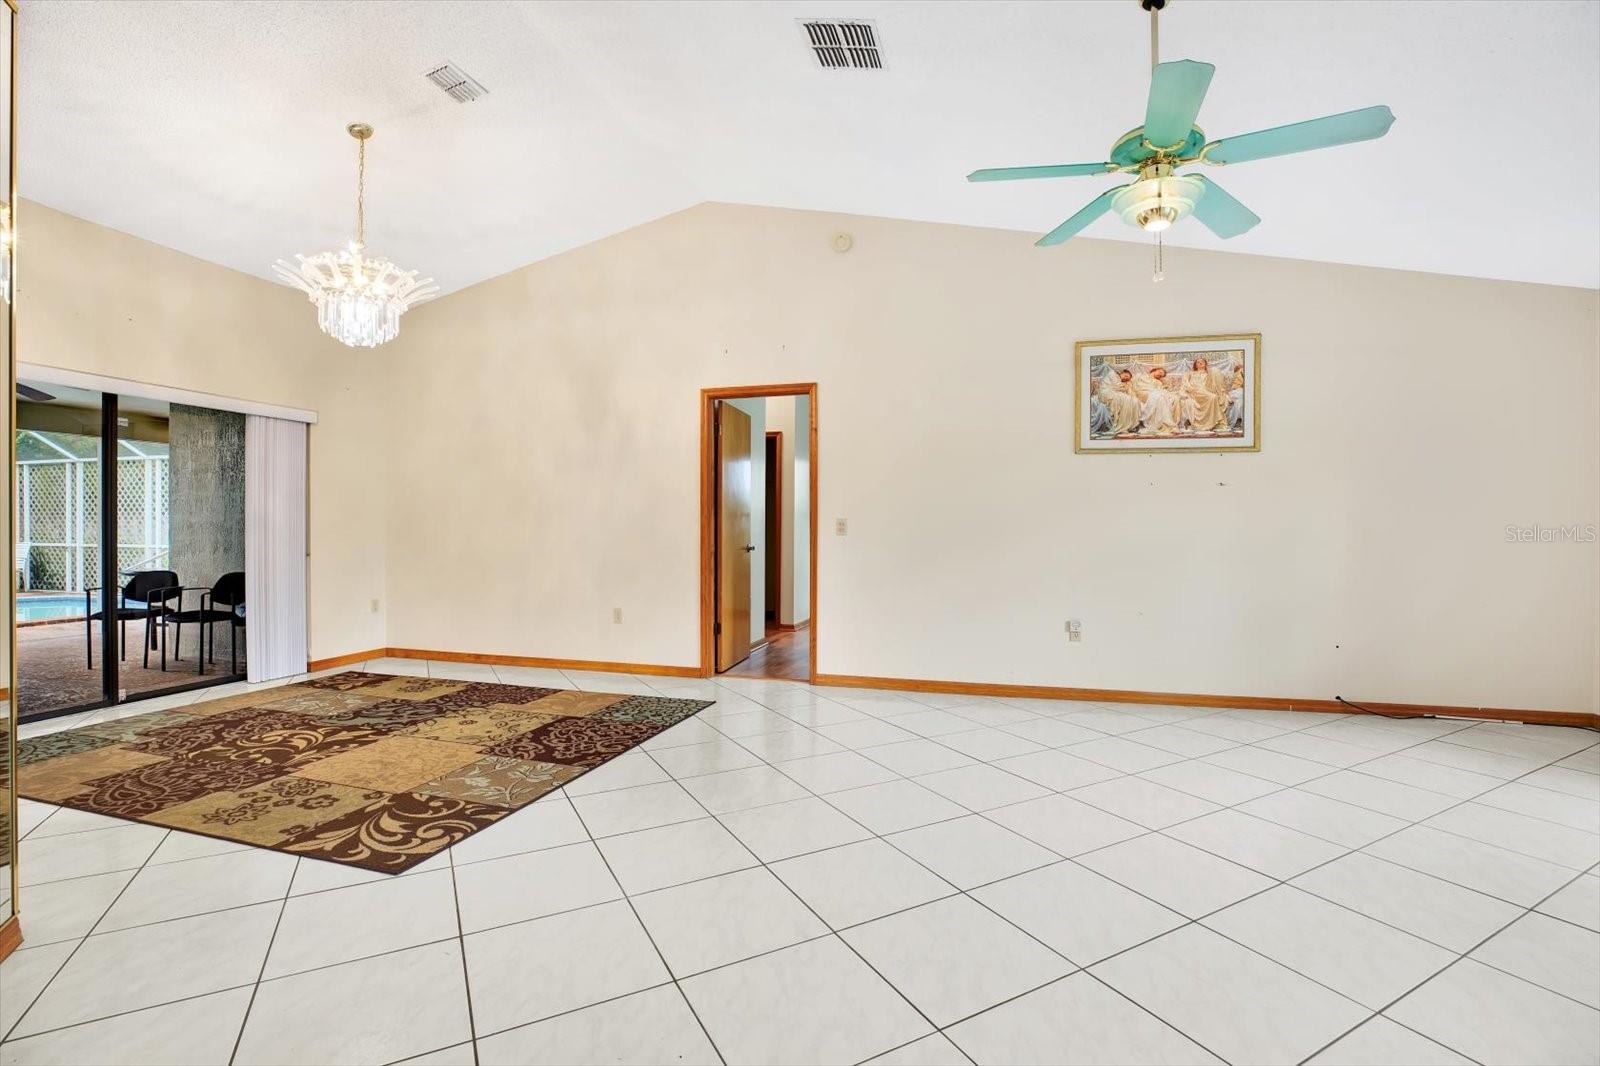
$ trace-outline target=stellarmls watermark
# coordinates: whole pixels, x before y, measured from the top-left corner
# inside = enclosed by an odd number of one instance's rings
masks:
[[[1570,543],[1591,544],[1600,539],[1600,532],[1595,524],[1577,524],[1556,526],[1507,524],[1505,528],[1505,538],[1508,543]]]

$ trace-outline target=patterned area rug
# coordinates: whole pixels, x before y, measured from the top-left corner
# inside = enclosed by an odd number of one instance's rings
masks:
[[[19,794],[31,799],[389,873],[400,873],[710,705],[712,701],[592,693],[500,684],[348,672],[318,679],[46,735],[19,742]]]

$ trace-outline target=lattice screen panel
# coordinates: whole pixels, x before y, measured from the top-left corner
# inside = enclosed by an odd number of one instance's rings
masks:
[[[100,516],[99,511],[100,471],[96,461],[20,463],[18,480],[19,544],[27,546],[27,572],[23,579],[25,589],[73,591],[101,585],[99,550]],[[144,569],[165,567],[169,532],[169,464],[166,456],[118,460],[118,569]]]
[[[65,463],[55,464],[33,464],[28,474],[28,524],[24,531],[24,539],[29,542],[60,543],[67,539],[68,482],[72,464]]]

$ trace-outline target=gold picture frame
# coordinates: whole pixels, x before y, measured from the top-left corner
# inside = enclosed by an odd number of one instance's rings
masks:
[[[1191,336],[1077,341],[1074,347],[1074,451],[1078,454],[1143,454],[1259,452],[1261,437],[1261,336],[1258,332]],[[1127,399],[1095,405],[1109,372],[1119,379],[1107,386],[1123,393]],[[1185,366],[1184,374],[1209,375],[1190,382],[1166,383],[1167,368]],[[1205,417],[1210,424],[1201,430],[1191,425],[1195,417]],[[1218,378],[1241,371],[1240,380]],[[1195,368],[1195,360],[1205,360],[1204,368]]]
[[[9,381],[5,427],[8,477],[13,485],[4,513],[5,538],[14,553],[15,510],[16,326],[15,302],[17,266],[15,236],[18,223],[17,169],[17,27],[19,12],[15,0],[4,0],[5,38],[0,47],[6,49],[3,79],[5,128],[3,140],[5,159],[3,200],[10,241],[0,253],[9,257],[9,291],[3,294],[4,336],[4,375]],[[19,840],[16,783],[17,747],[15,580],[9,577],[10,586],[3,600],[8,632],[0,665],[0,804],[5,808],[0,815],[0,878],[6,879],[0,897],[0,961],[21,943],[19,885],[17,854]]]

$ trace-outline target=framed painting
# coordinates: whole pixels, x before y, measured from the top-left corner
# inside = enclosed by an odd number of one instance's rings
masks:
[[[1258,451],[1260,446],[1260,334],[1240,334],[1196,337],[1082,341],[1075,345],[1075,451],[1079,453]]]

